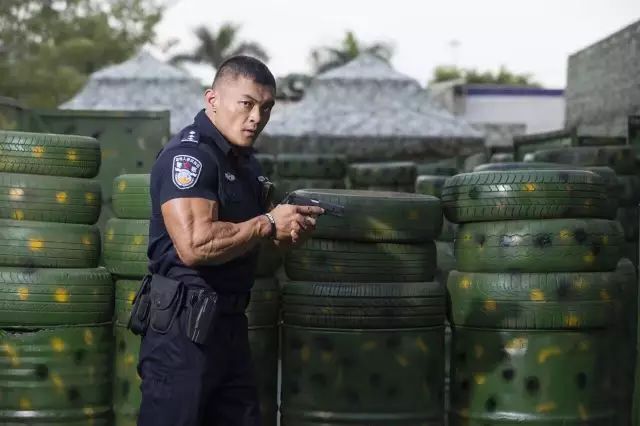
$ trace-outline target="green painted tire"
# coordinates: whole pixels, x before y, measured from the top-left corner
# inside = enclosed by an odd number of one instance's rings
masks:
[[[133,333],[125,327],[114,326],[115,344],[114,359],[113,408],[116,419],[115,426],[123,426],[132,420],[134,425],[138,415],[141,402],[141,394],[140,389],[141,379],[137,372],[137,366],[139,359],[139,353],[141,338]]]
[[[112,195],[112,206],[114,214],[119,218],[126,219],[142,219],[149,220],[151,213],[150,182],[150,174],[128,174],[116,177],[113,182]]]
[[[448,179],[442,191],[442,200],[444,212],[447,218],[454,223],[489,221],[500,219],[547,219],[571,217],[586,217],[609,218],[615,217],[615,205],[612,209],[603,179],[597,174],[587,171],[543,170],[529,171],[477,172],[457,175]]]
[[[619,222],[600,219],[549,219],[547,220],[518,220],[495,222],[466,223],[459,228],[455,244],[455,254],[457,262],[457,269],[461,271],[487,272],[590,272],[614,270],[621,255],[624,235]]]
[[[0,173],[0,219],[6,219],[85,224],[93,224],[97,221],[100,214],[101,202],[101,191],[100,184],[95,180],[76,178],[4,173]]]
[[[108,425],[111,415],[113,333],[109,324],[59,327],[43,329],[31,332],[18,332],[0,331],[0,339],[3,349],[0,353],[0,424],[75,425],[85,424]]]
[[[444,165],[440,163],[417,163],[416,166],[417,175],[427,175],[448,176],[452,176],[459,173],[458,169],[456,167]]]
[[[379,283],[375,282],[367,283],[325,282],[310,281],[306,282],[290,281],[283,288],[283,322],[301,326],[339,328],[377,328],[418,327],[443,324],[445,312],[444,287],[439,283],[433,282]]]
[[[639,222],[640,220],[639,209],[636,205],[636,207],[623,207],[618,209],[616,219],[621,225],[625,235],[625,240],[631,242],[637,242],[639,235]]]
[[[287,275],[291,280],[304,281],[351,282],[425,282],[433,280],[436,264],[436,250],[433,241],[417,244],[365,243],[346,241],[311,239],[295,249],[290,251],[285,259],[285,267]]]
[[[111,321],[113,306],[113,283],[107,270],[103,268],[91,269],[29,269],[0,267],[0,327],[41,327],[95,323]]]
[[[302,178],[313,179],[340,180],[344,178],[346,173],[347,161],[345,156],[333,154],[301,154],[292,153],[288,154],[279,154],[276,158],[276,166],[278,177],[283,178],[298,179]]]
[[[148,260],[147,255],[149,220],[134,220],[113,218],[107,221],[105,228],[105,232],[103,254],[103,259],[106,267],[113,274],[120,277],[130,277],[134,278],[141,277],[148,273]]]
[[[30,221],[19,221],[0,219],[0,266],[7,266],[41,268],[92,268],[97,266],[100,250],[100,237],[98,228],[92,225],[51,223]]]
[[[415,193],[434,196],[434,197],[441,198],[442,193],[442,189],[447,179],[447,176],[429,175],[421,175],[417,177],[415,187]]]
[[[119,327],[126,327],[128,324],[134,298],[140,287],[141,279],[136,280],[116,280],[115,285],[114,324]]]
[[[348,178],[354,187],[392,186],[406,185],[411,186],[415,185],[416,175],[416,165],[412,162],[387,162],[385,163],[357,163],[349,165],[348,170]]]
[[[346,190],[299,190],[297,194],[344,206],[344,217],[325,215],[318,217],[314,238],[347,240],[367,242],[420,242],[434,239],[442,231],[442,212],[439,199],[430,196],[411,194]]]
[[[249,326],[255,327],[260,326],[274,326],[278,323],[279,309],[279,291],[277,282],[275,278],[260,278],[256,279],[251,291],[251,299],[246,311]]]
[[[450,320],[452,324],[486,328],[535,329],[574,329],[607,327],[618,323],[614,313],[615,305],[614,301],[620,297],[619,290],[624,279],[620,272],[532,273],[490,273],[460,272],[455,270],[450,272],[447,285],[448,293],[451,301]]]
[[[629,146],[585,146],[581,147],[573,147],[554,149],[547,149],[525,154],[524,162],[548,162],[586,166],[606,166],[612,168],[617,174],[633,174],[635,171],[635,153],[633,147]]]
[[[46,134],[10,131],[0,131],[0,172],[31,174],[57,176],[92,178],[97,175],[100,167],[101,159],[99,142],[95,138],[80,136]]]

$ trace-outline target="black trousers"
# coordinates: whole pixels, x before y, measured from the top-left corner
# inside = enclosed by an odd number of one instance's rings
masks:
[[[186,337],[184,330],[184,309],[166,334],[159,334],[149,328],[141,343],[138,371],[142,379],[142,399],[137,426],[262,426],[254,369],[248,341],[247,317],[243,314],[220,316],[206,344],[201,346],[192,342]]]

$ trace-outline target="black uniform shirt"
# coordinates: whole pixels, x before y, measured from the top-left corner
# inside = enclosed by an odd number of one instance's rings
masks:
[[[180,280],[190,285],[210,286],[221,294],[248,292],[252,286],[257,262],[257,248],[241,257],[220,265],[187,267],[180,260],[165,226],[160,206],[167,201],[175,198],[190,197],[204,198],[218,202],[218,217],[219,221],[240,223],[266,212],[262,197],[262,170],[251,149],[231,145],[215,127],[202,109],[196,116],[193,124],[185,128],[169,141],[160,153],[151,171],[150,186],[152,213],[150,222],[148,254],[150,273],[157,273]]]

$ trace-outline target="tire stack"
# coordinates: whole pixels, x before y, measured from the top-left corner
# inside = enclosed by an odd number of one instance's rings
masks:
[[[300,154],[291,153],[287,154],[281,154],[276,157],[275,165],[277,176],[276,187],[277,191],[276,198],[278,202],[287,194],[298,189],[307,188],[330,189],[341,189],[345,188],[345,179],[347,163],[345,156],[333,154]]]
[[[99,185],[94,179],[100,168],[100,148],[97,140],[87,137],[0,131],[0,424],[7,425],[109,425],[111,421],[112,356],[110,323],[112,315],[113,286],[110,275],[105,269],[97,267],[100,249],[100,234],[95,224],[100,213],[101,193]]]
[[[306,190],[297,192],[303,195],[346,206],[344,217],[320,216],[314,238],[288,253],[285,259],[286,272],[290,280],[284,285],[283,296],[281,424],[287,426],[326,425],[441,425],[443,420],[444,320],[444,289],[439,283],[433,282],[436,265],[436,254],[433,239],[441,230],[441,212],[439,200],[433,197],[413,194],[343,190]]]
[[[136,426],[141,399],[140,386],[141,380],[137,372],[140,338],[127,329],[132,303],[140,285],[142,277],[148,273],[148,260],[147,255],[149,220],[151,213],[151,205],[149,191],[149,174],[126,174],[114,178],[112,193],[112,207],[115,216],[107,221],[105,228],[103,257],[107,269],[113,274],[115,281],[115,320],[113,332],[115,339],[115,349],[113,402],[115,418],[114,426]]]
[[[635,161],[635,151],[630,145],[606,145],[604,146],[585,146],[560,149],[547,149],[528,153],[525,157],[525,162],[538,161],[567,164],[574,166],[606,166],[614,170],[617,174],[620,192],[618,192],[619,206],[617,218],[621,223],[625,232],[625,241],[624,256],[630,259],[638,267],[638,204],[640,200],[640,176]]]
[[[354,189],[377,191],[405,192],[410,193],[414,192],[417,173],[415,163],[411,162],[389,162],[385,163],[356,163],[349,165],[347,173],[348,176],[349,188]]]
[[[140,379],[137,374],[138,353],[141,339],[126,329],[132,302],[140,284],[141,279],[147,272],[148,219],[151,215],[151,203],[149,193],[149,174],[123,175],[116,178],[113,185],[113,207],[116,217],[108,221],[105,237],[105,263],[116,278],[116,353],[114,397],[114,410],[116,414],[116,426],[135,426],[141,396],[139,390]],[[277,283],[274,276],[282,261],[281,256],[273,244],[265,242],[261,247],[255,283],[247,313],[249,328],[249,339],[256,367],[264,426],[275,425],[277,414],[277,365],[278,343],[277,327],[279,303]]]
[[[450,321],[453,326],[450,425],[535,425],[558,426],[572,424],[609,425],[622,424],[617,412],[621,402],[614,394],[617,378],[613,373],[619,361],[616,324],[617,320],[616,299],[619,295],[622,272],[616,270],[624,237],[619,223],[615,221],[615,206],[610,204],[604,179],[589,171],[555,170],[524,170],[516,171],[467,173],[452,177],[443,188],[443,206],[448,219],[460,225],[455,244],[457,270],[450,273],[447,287],[450,300]]]

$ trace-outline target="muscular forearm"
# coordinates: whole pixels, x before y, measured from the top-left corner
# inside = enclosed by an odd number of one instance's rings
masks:
[[[195,234],[190,249],[190,257],[189,262],[195,265],[201,265],[222,264],[241,256],[253,249],[260,240],[270,234],[270,224],[265,216],[260,216],[241,223],[233,223],[218,221],[213,221],[205,227],[201,227],[202,232]]]

